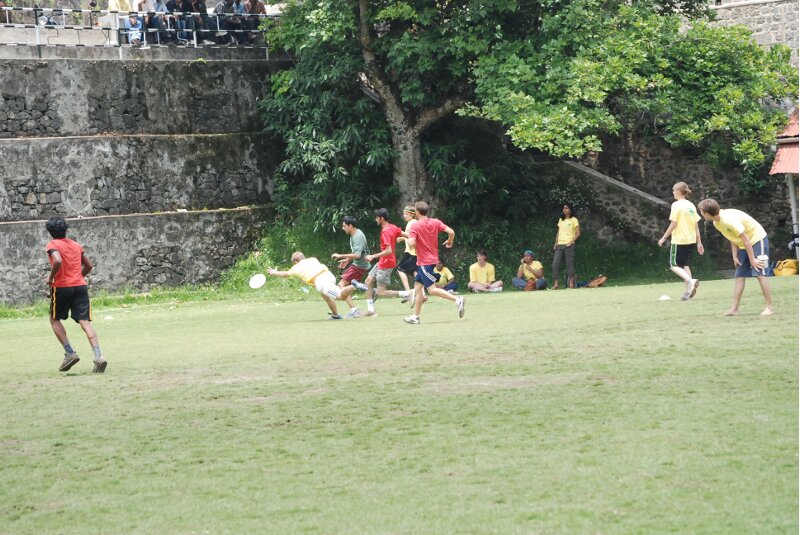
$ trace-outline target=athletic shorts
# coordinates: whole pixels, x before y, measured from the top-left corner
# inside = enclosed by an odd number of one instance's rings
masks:
[[[317,291],[334,299],[340,298],[342,289],[337,285],[335,276],[330,271],[326,271],[319,274],[314,280],[314,284]]]
[[[91,321],[91,307],[88,293],[88,289],[86,285],[79,286],[51,288],[50,303],[50,315],[52,319],[66,320],[70,315],[75,322],[83,320]]]
[[[394,268],[382,269],[378,267],[378,264],[375,264],[369,273],[368,277],[372,277],[376,282],[376,286],[389,286],[391,278],[391,274]]]
[[[426,289],[439,281],[441,275],[434,271],[436,265],[417,266],[417,273],[415,279],[416,282],[420,282]]]
[[[753,268],[750,262],[746,249],[738,249],[738,257],[740,264],[737,268],[734,276],[738,278],[747,277],[766,276],[764,271]],[[768,238],[766,237],[760,241],[752,244],[755,257],[756,256],[765,255],[769,256],[769,247]]]
[[[670,256],[669,263],[670,267],[683,267],[690,266],[694,251],[696,247],[696,244],[671,244],[670,249]]]
[[[360,268],[355,266],[351,263],[349,266],[341,276],[342,280],[349,282],[355,280],[361,282],[367,272],[367,268]]]
[[[399,271],[411,275],[417,270],[417,257],[407,252],[405,252],[401,258],[396,268]]]

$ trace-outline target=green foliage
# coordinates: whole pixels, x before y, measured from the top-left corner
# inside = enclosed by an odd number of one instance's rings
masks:
[[[765,150],[786,122],[786,114],[778,105],[783,99],[796,99],[798,75],[789,62],[790,50],[782,44],[765,50],[753,41],[749,30],[740,26],[717,28],[698,20],[684,32],[678,15],[659,15],[643,5],[615,5],[599,0],[579,0],[543,18],[541,35],[542,47],[505,43],[480,59],[474,70],[479,106],[468,110],[508,125],[508,133],[517,146],[533,148],[558,156],[576,157],[601,149],[600,133],[616,133],[624,126],[627,130],[659,135],[674,146],[699,147],[716,159],[725,150],[743,170],[743,185],[752,191],[765,185],[759,180],[765,161]]]

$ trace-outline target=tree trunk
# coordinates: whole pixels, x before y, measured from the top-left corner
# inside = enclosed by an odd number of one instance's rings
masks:
[[[431,191],[428,176],[422,156],[420,138],[412,131],[402,131],[402,127],[398,128],[392,126],[392,142],[395,153],[393,175],[394,181],[401,193],[401,203],[406,204],[412,204],[419,200],[431,201]]]

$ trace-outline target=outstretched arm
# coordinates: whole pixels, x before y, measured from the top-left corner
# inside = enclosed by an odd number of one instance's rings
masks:
[[[280,271],[273,268],[271,268],[266,272],[270,275],[285,278],[289,277],[290,275],[288,271]]]

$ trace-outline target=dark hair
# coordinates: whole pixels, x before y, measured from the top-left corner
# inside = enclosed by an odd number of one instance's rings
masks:
[[[374,211],[374,216],[377,217],[383,218],[384,220],[389,221],[389,213],[387,209],[385,208],[379,208]]]
[[[342,223],[346,225],[351,225],[354,227],[358,228],[357,221],[355,217],[351,216],[346,216],[342,218]]]
[[[575,217],[575,213],[573,205],[565,202],[561,204],[560,214],[559,218],[563,220],[565,217],[563,213],[563,207],[565,206],[569,208],[570,212],[570,217]]]
[[[56,216],[50,218],[46,223],[46,229],[50,234],[52,238],[65,238],[67,229],[69,227],[66,221],[62,217]]]
[[[424,201],[419,201],[414,204],[416,205],[415,206],[416,212],[423,216],[427,216],[429,209],[429,205]]]
[[[478,249],[476,252],[477,256],[478,255],[484,256],[488,258],[488,256],[485,249]]]

